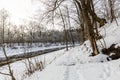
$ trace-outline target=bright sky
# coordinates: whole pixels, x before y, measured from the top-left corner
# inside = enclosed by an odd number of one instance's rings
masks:
[[[40,3],[37,2],[32,0],[0,0],[0,9],[4,8],[5,9],[10,13],[10,16],[11,22],[17,25],[18,25],[24,22],[24,20],[29,20],[30,17],[33,17],[33,13],[34,15],[35,13],[38,9],[39,7],[40,9]]]

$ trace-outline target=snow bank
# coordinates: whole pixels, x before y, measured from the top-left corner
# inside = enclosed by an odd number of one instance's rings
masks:
[[[120,59],[112,61],[107,62],[107,58],[108,56],[100,53],[99,55],[93,57],[91,56],[90,55],[92,51],[91,48],[90,43],[91,42],[87,41],[82,45],[69,50],[68,52],[64,52],[64,54],[58,58],[51,64],[46,67],[42,72],[37,72],[33,74],[33,75],[28,78],[24,79],[27,80],[119,80],[120,72]],[[116,46],[117,48],[120,44],[120,36],[119,38],[120,30],[120,26],[117,26],[116,23],[117,22],[114,22],[110,24],[107,24],[101,28],[99,30],[100,34],[103,36],[106,43],[106,47],[108,48],[109,47],[113,44],[117,44]],[[99,49],[103,49],[101,48],[101,44],[99,41],[97,42]],[[118,23],[119,25],[120,25],[120,23]],[[102,39],[101,40],[103,43]],[[120,19],[119,20],[120,22]]]
[[[36,72],[31,76],[25,79],[26,80],[119,80],[120,72],[120,59],[113,61],[107,62],[101,62],[101,60],[105,60],[106,61],[106,56],[101,54],[97,55],[99,56],[92,57],[88,57],[89,55],[85,53],[80,53],[83,52],[79,49],[82,47],[77,47],[72,49],[71,49],[67,52],[65,51],[63,55],[63,56],[58,57],[54,62],[46,67],[42,72],[38,72],[38,71]],[[82,55],[79,55],[80,54]]]

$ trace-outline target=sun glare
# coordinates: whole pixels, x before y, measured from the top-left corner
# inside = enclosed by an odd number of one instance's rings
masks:
[[[18,25],[23,23],[24,21],[22,20],[29,20],[29,18],[33,16],[33,15],[36,11],[37,10],[39,5],[31,2],[31,0],[0,0],[0,9],[4,8],[4,9],[8,11],[10,16],[10,21],[14,24]]]

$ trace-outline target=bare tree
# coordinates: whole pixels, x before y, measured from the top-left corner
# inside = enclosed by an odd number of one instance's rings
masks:
[[[7,25],[8,12],[3,8],[0,12],[0,16],[1,20],[0,18],[1,22],[2,32],[1,30],[2,34],[1,32],[2,36],[1,34],[2,39],[2,43],[6,42],[5,41],[5,29]]]
[[[65,36],[64,34],[65,38],[66,45],[66,49],[68,52],[68,33],[66,29],[66,23],[65,25],[64,15],[63,17],[60,7],[59,10],[63,24],[64,32]]]

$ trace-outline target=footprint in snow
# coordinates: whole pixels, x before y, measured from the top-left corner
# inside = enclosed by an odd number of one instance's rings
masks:
[[[110,66],[108,65],[104,65],[103,68],[103,79],[106,80],[109,76],[110,78],[111,73]]]

